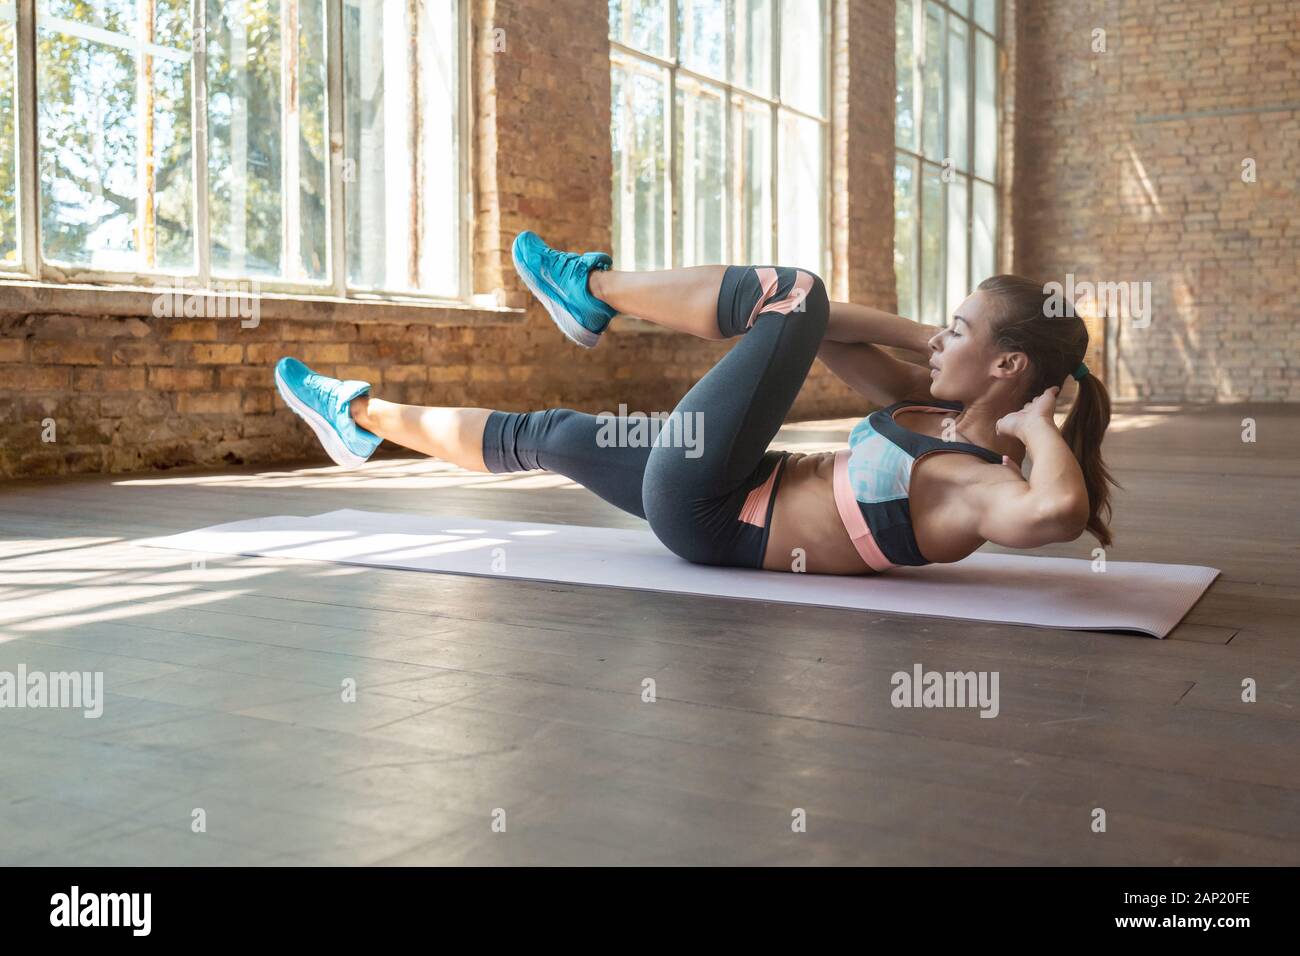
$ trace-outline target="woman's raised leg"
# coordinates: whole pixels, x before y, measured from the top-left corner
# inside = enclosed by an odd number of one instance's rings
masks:
[[[552,248],[534,232],[524,230],[512,243],[512,257],[517,273],[550,314],[562,332],[581,347],[595,347],[614,315],[622,313],[704,338],[718,339],[716,308],[725,266],[707,266],[652,272],[613,272],[612,259],[607,253],[575,253]]]
[[[702,338],[715,340],[723,338],[717,323],[718,298],[726,266],[701,266],[671,270],[644,272],[631,272],[591,270],[587,285],[591,294],[609,305],[619,313],[634,316],[656,324]]]

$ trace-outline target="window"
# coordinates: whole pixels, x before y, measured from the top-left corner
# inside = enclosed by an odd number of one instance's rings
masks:
[[[896,70],[895,271],[900,313],[939,326],[977,284],[996,270],[998,129],[997,0],[896,0]]]
[[[39,277],[142,282],[252,280],[267,289],[343,295],[353,292],[461,297],[467,294],[465,244],[467,193],[461,51],[466,28],[462,1],[445,0],[36,0],[35,6],[0,0],[0,265]],[[32,92],[22,92],[25,63],[34,78]],[[24,121],[40,132],[24,143]]]
[[[614,250],[621,269],[655,269],[702,264],[782,262],[827,274],[828,88],[828,0],[610,0]]]

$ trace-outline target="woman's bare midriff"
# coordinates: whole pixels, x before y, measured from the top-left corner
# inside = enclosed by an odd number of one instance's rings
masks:
[[[792,454],[786,461],[777,494],[763,567],[769,570],[793,571],[799,548],[806,564],[800,569],[812,573],[843,574],[875,574],[859,556],[838,513],[833,490],[834,452],[810,455]],[[956,562],[977,550],[985,541],[970,530],[961,499],[963,492],[997,474],[997,480],[1005,480],[995,466],[966,454],[950,453],[922,455],[911,472],[909,500],[913,530],[919,551],[930,561],[940,563]],[[905,412],[895,418],[904,428],[935,437],[943,422],[932,414]]]
[[[874,574],[858,554],[839,515],[833,492],[834,453],[806,454],[793,453],[786,459],[778,488],[763,565],[765,569],[785,571],[801,570],[810,573],[843,574]]]

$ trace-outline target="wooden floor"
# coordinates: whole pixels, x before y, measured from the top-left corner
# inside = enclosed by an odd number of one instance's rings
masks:
[[[1300,864],[1300,407],[1140,407],[1118,415],[1106,448],[1121,481],[1111,559],[1211,564],[1224,574],[1169,639],[1035,628],[347,567],[273,559],[225,558],[195,566],[187,554],[134,547],[138,538],[257,516],[348,508],[636,527],[637,522],[556,476],[474,476],[425,461],[381,460],[354,474],[316,466],[0,484],[0,671],[103,671],[104,716],[86,720],[78,710],[0,709],[0,864],[1021,864]],[[920,663],[928,670],[998,671],[1002,712],[984,720],[973,710],[892,708],[890,675]],[[850,422],[791,426],[781,437],[801,449],[841,441]],[[1088,557],[1090,538],[1045,553]],[[1240,440],[1245,416],[1257,419],[1257,442]],[[641,702],[643,679],[657,683],[657,702]],[[1257,703],[1240,701],[1247,678],[1257,684]],[[1106,811],[1106,832],[1093,833],[1094,807]],[[341,687],[354,679],[357,701],[343,703]],[[207,832],[191,832],[195,810],[203,810]],[[791,832],[798,809],[806,812],[806,832]]]

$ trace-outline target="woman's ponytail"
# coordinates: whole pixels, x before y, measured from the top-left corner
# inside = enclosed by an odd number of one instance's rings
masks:
[[[1101,453],[1101,442],[1110,422],[1111,406],[1109,394],[1103,383],[1089,372],[1078,382],[1079,388],[1061,430],[1062,437],[1070,448],[1082,471],[1089,502],[1089,516],[1086,528],[1105,546],[1110,546],[1112,539],[1109,524],[1111,509],[1109,484],[1117,484],[1103,460]]]

